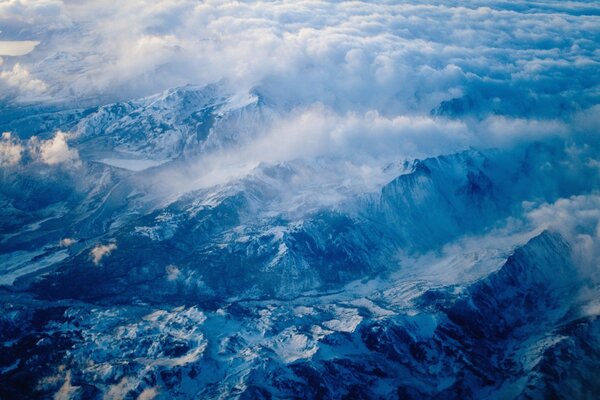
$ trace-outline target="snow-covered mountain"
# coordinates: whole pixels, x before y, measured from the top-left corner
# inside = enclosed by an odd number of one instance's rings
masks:
[[[221,83],[204,87],[184,86],[149,97],[82,110],[39,111],[0,120],[1,126],[19,136],[3,136],[3,146],[20,149],[19,157],[0,168],[0,346],[0,394],[2,398],[66,396],[72,398],[441,398],[594,398],[600,391],[597,381],[600,346],[598,336],[597,210],[600,181],[593,147],[578,146],[562,137],[497,149],[474,149],[422,159],[350,159],[327,154],[296,158],[259,160],[246,149],[271,132],[283,110],[255,91],[235,93]],[[65,130],[64,136],[39,135],[41,120],[46,131]],[[577,201],[585,205],[575,213],[560,211]],[[556,211],[556,221],[544,219],[548,209]]]
[[[237,137],[250,134],[251,129],[262,122],[266,117],[262,110],[259,97],[252,94],[229,94],[223,83],[204,87],[188,86],[171,90],[136,101],[123,102],[102,106],[79,121],[74,129],[79,144],[93,152],[121,153],[127,155],[158,161],[165,161],[193,155],[208,147],[221,146]]]

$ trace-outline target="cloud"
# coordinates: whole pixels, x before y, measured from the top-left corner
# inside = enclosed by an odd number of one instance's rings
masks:
[[[13,137],[10,132],[4,132],[0,138],[0,167],[14,166],[20,163],[24,149],[18,138]]]
[[[135,382],[133,379],[127,377],[123,377],[118,383],[110,385],[105,393],[103,397],[104,400],[115,399],[123,399],[127,396],[128,392],[134,388]]]
[[[77,242],[75,239],[69,238],[64,238],[59,241],[59,246],[62,247],[69,247]]]
[[[159,394],[157,387],[151,387],[143,390],[138,397],[138,400],[151,400],[156,398]]]
[[[128,2],[113,6],[100,2],[49,2],[41,9],[33,2],[13,2],[3,15],[15,15],[21,34],[40,42],[34,52],[0,66],[0,74],[6,75],[15,99],[33,98],[35,93],[78,104],[81,98],[104,102],[150,94],[166,88],[192,83],[205,84],[223,80],[235,91],[254,89],[266,103],[282,112],[270,124],[256,128],[258,134],[241,140],[235,147],[217,151],[197,163],[204,184],[219,183],[244,173],[261,161],[276,162],[305,157],[333,156],[355,160],[416,158],[451,152],[469,147],[510,146],[516,142],[571,135],[576,126],[594,130],[594,112],[574,123],[573,117],[595,109],[600,99],[600,54],[597,49],[600,38],[600,19],[586,3],[536,2],[535,7],[520,6],[501,1],[474,1],[467,8],[454,2],[407,1],[403,3],[382,1],[322,2],[309,1],[237,2],[168,0]],[[41,160],[52,163],[75,155],[66,149],[66,141],[57,138]],[[39,22],[50,13],[56,13],[57,24]],[[28,75],[26,79],[11,78]]]
[[[0,4],[0,21],[4,22],[3,33],[8,34],[12,33],[8,28],[22,28],[30,26],[42,26],[47,29],[56,29],[63,28],[69,24],[69,20],[67,14],[64,2],[61,0],[3,0]]]
[[[460,120],[428,115],[411,115],[385,116],[376,111],[339,113],[327,106],[318,103],[307,107],[299,107],[272,118],[268,122],[260,121],[260,126],[254,128],[244,124],[244,129],[254,132],[224,143],[221,135],[231,133],[218,130],[212,132],[206,152],[196,159],[188,159],[188,166],[183,168],[177,163],[176,168],[183,169],[182,175],[166,166],[157,186],[166,186],[173,190],[188,190],[222,184],[245,176],[261,163],[280,163],[302,159],[327,158],[346,161],[338,164],[342,170],[337,171],[339,183],[351,176],[358,182],[364,182],[366,187],[372,188],[373,184],[383,184],[392,177],[383,172],[381,166],[403,160],[429,157],[456,152],[472,146],[480,148],[512,146],[519,142],[526,142],[564,135],[568,128],[563,122],[531,119],[517,119],[498,116],[491,116],[482,120]],[[367,176],[361,177],[365,171],[372,171]]]
[[[47,85],[42,80],[32,77],[28,69],[20,64],[16,64],[9,70],[4,70],[0,71],[0,90],[3,94],[0,94],[0,99],[17,95],[23,100],[36,98],[47,91]]]
[[[47,165],[52,166],[62,165],[74,167],[80,167],[81,163],[77,149],[69,147],[67,142],[68,134],[58,130],[52,138],[45,140],[40,140],[36,137],[32,137],[28,140],[24,141],[8,132],[4,132],[0,140],[0,167],[9,167],[18,165],[25,161],[23,155],[27,155],[27,162],[40,162]]]
[[[536,2],[536,8],[513,6],[502,1],[472,2],[466,8],[452,2],[414,2],[391,3],[386,1],[322,2],[197,2],[189,0],[164,0],[153,2],[139,1],[111,6],[101,2],[44,2],[44,8],[35,2],[10,2],[0,14],[19,19],[21,34],[42,42],[28,60],[26,67],[35,72],[35,78],[47,82],[54,95],[71,100],[88,96],[133,97],[188,83],[205,84],[227,78],[235,88],[260,86],[271,99],[286,104],[311,104],[317,100],[340,112],[377,110],[383,115],[428,113],[445,101],[473,99],[478,105],[469,112],[523,116],[533,112],[546,117],[589,107],[598,102],[599,60],[596,46],[600,32],[598,18],[588,4],[573,2],[561,6],[553,2]]]
[[[42,162],[49,165],[54,165],[69,162],[74,162],[79,160],[78,150],[69,147],[66,140],[66,133],[59,131],[57,131],[54,138],[41,142],[39,149],[39,157]]]
[[[574,196],[569,198],[560,199],[553,203],[545,203],[527,213],[527,218],[533,225],[557,231],[571,243],[574,256],[578,265],[582,267],[582,272],[589,276],[594,274],[599,281],[598,266],[600,262],[600,194]]]
[[[181,272],[179,268],[177,266],[173,265],[168,265],[165,269],[166,274],[168,282],[169,281],[175,281],[181,276]]]
[[[110,243],[108,244],[100,244],[94,247],[90,252],[91,257],[94,264],[98,265],[104,257],[111,254],[111,252],[117,249],[117,245],[114,243]]]

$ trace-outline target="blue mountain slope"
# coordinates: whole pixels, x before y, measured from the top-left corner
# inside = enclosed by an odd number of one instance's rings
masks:
[[[526,150],[506,164],[507,153],[498,151],[483,153],[475,151],[417,161],[412,171],[396,178],[382,188],[380,194],[365,199],[351,194],[335,206],[317,206],[304,212],[288,213],[285,203],[295,189],[288,186],[289,179],[298,175],[300,170],[284,164],[258,167],[253,174],[227,186],[193,191],[165,207],[151,208],[143,206],[132,211],[138,186],[130,179],[121,179],[95,209],[82,215],[63,235],[68,236],[83,235],[88,241],[62,262],[56,273],[45,276],[36,285],[41,296],[101,296],[122,292],[128,297],[144,296],[155,281],[151,301],[160,301],[156,294],[166,291],[161,282],[169,265],[176,265],[184,275],[203,281],[200,291],[195,286],[189,296],[293,297],[304,291],[327,287],[396,268],[395,256],[399,251],[420,252],[438,249],[465,234],[481,234],[502,226],[507,218],[520,215],[523,201],[551,201],[577,193],[581,184],[569,171],[548,173],[548,159],[557,165],[568,160],[567,155],[555,147],[533,145],[535,151]],[[97,268],[89,268],[93,263],[89,253],[99,240],[116,242],[118,248]],[[222,280],[222,274],[239,276],[236,280]],[[589,167],[583,166],[578,170],[583,175],[591,173]],[[599,182],[590,181],[589,188],[600,186]]]
[[[353,335],[339,334],[328,336],[312,360],[291,365],[292,375],[301,383],[282,387],[280,397],[293,396],[315,398],[361,397],[366,398],[389,397],[412,398],[511,398],[530,395],[536,390],[526,382],[548,380],[554,372],[548,368],[550,358],[561,348],[571,346],[596,325],[596,317],[573,321],[563,319],[577,299],[577,292],[583,285],[576,280],[577,268],[572,263],[568,246],[559,235],[545,232],[514,253],[499,271],[468,287],[457,297],[450,288],[446,289],[446,303],[435,305],[437,296],[425,295],[418,303],[425,309],[438,309],[434,314],[424,311],[413,316],[401,316],[363,322]],[[594,375],[595,367],[584,373],[585,365],[593,365],[597,360],[597,341],[591,340],[591,351],[576,361],[571,354],[567,360],[577,365],[574,380],[582,384],[575,397],[592,398],[597,390]],[[565,396],[556,385],[551,388],[541,384],[550,393]],[[288,374],[286,367],[279,373]],[[565,387],[569,392],[575,388]]]
[[[569,246],[558,234],[544,232],[515,251],[498,271],[458,291],[452,285],[424,293],[415,303],[416,307],[410,314],[390,314],[379,318],[366,308],[356,308],[331,296],[329,307],[316,306],[309,314],[299,314],[293,303],[279,302],[279,309],[262,302],[236,302],[222,309],[222,305],[200,302],[203,312],[186,307],[148,314],[143,306],[94,305],[91,316],[84,303],[66,304],[52,308],[36,302],[38,311],[30,315],[28,307],[6,304],[2,320],[2,339],[11,343],[3,353],[3,383],[3,394],[11,396],[28,391],[24,381],[44,374],[42,367],[68,365],[71,382],[82,396],[99,397],[104,388],[125,379],[132,397],[150,385],[158,385],[176,398],[216,398],[236,390],[242,398],[417,398],[507,398],[547,396],[593,398],[596,391],[595,371],[598,359],[596,315],[582,316],[574,311],[580,306],[579,291],[587,285],[578,278],[578,266],[573,263]],[[57,390],[56,383],[38,387],[38,392]],[[11,367],[15,362],[33,365],[26,371]],[[32,340],[45,344],[28,348]],[[258,347],[256,335],[257,330],[262,332]],[[51,326],[54,331],[51,335],[45,333]],[[127,368],[114,367],[123,362]],[[388,307],[384,300],[379,306]]]
[[[160,94],[133,101],[116,103],[100,107],[92,113],[81,119],[74,128],[77,136],[77,142],[93,154],[112,153],[123,153],[131,156],[156,160],[169,160],[196,154],[204,148],[225,143],[238,135],[248,134],[253,126],[266,119],[267,111],[263,110],[258,96],[250,94],[236,96],[229,93],[222,83],[203,87],[189,86],[168,90]]]
[[[20,163],[0,168],[0,398],[50,397],[66,389],[75,398],[102,398],[118,391],[133,399],[151,388],[167,398],[538,398],[593,398],[599,390],[594,380],[598,363],[597,288],[594,274],[583,275],[582,243],[593,243],[594,200],[600,185],[592,147],[575,152],[569,140],[555,139],[497,150],[471,150],[419,160],[385,160],[382,165],[362,164],[327,156],[247,164],[232,171],[220,158],[259,140],[280,109],[258,94],[232,95],[219,85],[179,88],[138,100],[116,103],[78,113],[47,115],[47,125],[71,130],[68,144],[78,150],[77,162],[54,165],[43,162],[28,138],[31,120],[22,116],[5,124],[22,125],[20,145],[28,149]],[[581,198],[592,199],[586,209],[556,228],[572,234],[562,236],[534,220],[536,210],[562,206]]]

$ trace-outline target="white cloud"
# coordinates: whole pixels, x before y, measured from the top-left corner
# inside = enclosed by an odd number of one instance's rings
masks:
[[[79,160],[78,150],[69,147],[66,140],[67,136],[64,132],[57,131],[54,138],[41,142],[39,149],[39,157],[42,162],[49,165],[53,165],[70,162],[75,162]]]
[[[138,397],[138,400],[150,400],[154,399],[158,397],[159,393],[158,389],[155,387],[151,387],[143,390]]]
[[[508,118],[504,116],[490,116],[476,125],[472,125],[473,129],[478,131],[479,136],[486,142],[485,145],[490,145],[497,146],[514,144],[517,141],[528,141],[538,139],[543,139],[544,137],[553,136],[565,135],[569,133],[570,129],[566,124],[557,120],[548,120],[531,118],[527,119],[523,118]]]
[[[0,166],[5,167],[14,166],[20,164],[23,160],[23,156],[27,155],[29,162],[40,162],[50,166],[63,165],[73,167],[80,167],[81,163],[77,149],[69,147],[67,140],[68,134],[58,130],[52,138],[45,140],[40,140],[35,136],[26,141],[24,141],[8,132],[4,132],[0,140]]]
[[[238,159],[243,159],[244,155],[259,161],[283,161],[296,158],[323,156],[334,156],[341,157],[349,155],[371,157],[382,159],[391,158],[396,159],[404,157],[430,155],[445,151],[462,148],[470,138],[469,128],[463,122],[425,116],[402,116],[388,117],[380,115],[377,111],[369,111],[365,113],[351,113],[340,114],[322,105],[318,104],[305,109],[299,109],[274,123],[265,136],[250,141],[245,148],[234,150]]]
[[[530,222],[537,226],[557,231],[570,242],[576,262],[580,266],[583,273],[587,275],[594,274],[600,281],[598,266],[600,262],[600,194],[574,196],[570,198],[560,199],[553,203],[547,203],[527,213],[527,217]]]
[[[0,90],[4,91],[0,95],[0,99],[3,97],[9,96],[16,92],[21,97],[25,99],[34,98],[44,93],[47,89],[47,85],[42,80],[32,77],[28,69],[20,64],[17,63],[10,69],[0,71]]]
[[[110,255],[111,252],[118,248],[115,243],[110,243],[108,244],[100,244],[96,246],[92,249],[90,253],[92,260],[97,266],[105,256]]]
[[[3,0],[0,4],[0,20],[10,21],[10,25],[19,24],[18,26],[26,26],[31,25],[36,26],[42,26],[46,28],[63,28],[69,24],[64,2],[61,0]]]
[[[168,282],[169,281],[175,281],[181,276],[181,272],[179,268],[177,266],[173,265],[168,265],[165,269],[166,274]]]
[[[77,242],[75,239],[69,238],[64,238],[59,241],[59,246],[62,247],[69,247]]]
[[[18,139],[13,137],[10,132],[4,132],[0,138],[0,167],[13,166],[19,164],[21,160],[24,148]]]
[[[594,9],[583,3],[536,2],[535,8],[518,7],[503,1],[474,1],[467,8],[454,2],[405,1],[299,2],[273,1],[268,3],[177,0],[133,1],[112,5],[101,2],[44,2],[44,8],[31,1],[10,1],[1,14],[18,21],[20,33],[40,42],[35,51],[14,63],[5,63],[0,70],[17,99],[43,94],[70,101],[102,95],[102,101],[138,96],[189,83],[207,84],[224,79],[238,91],[256,87],[269,104],[274,104],[283,114],[270,126],[261,127],[261,134],[201,162],[215,173],[202,175],[213,184],[237,175],[261,161],[282,161],[300,157],[411,158],[447,153],[467,147],[507,146],[517,141],[571,134],[573,110],[592,110],[600,98],[597,38],[600,33],[600,18],[587,12]],[[42,161],[56,163],[76,156],[62,137],[57,137],[40,156]],[[593,130],[593,116],[577,124]],[[52,12],[59,23],[42,22]]]
[[[585,14],[591,7],[577,1],[564,5],[542,1],[526,11],[502,1],[471,2],[468,7],[457,6],[454,2],[311,2],[205,2],[164,0],[155,2],[133,1],[111,6],[103,2],[26,2],[9,1],[1,15],[17,19],[24,25],[19,31],[37,35],[42,42],[27,66],[53,89],[53,94],[71,99],[91,95],[136,96],[187,83],[207,84],[227,77],[234,87],[260,86],[276,101],[309,104],[318,100],[341,112],[376,109],[383,115],[429,112],[443,101],[467,95],[477,101],[480,112],[496,112],[519,115],[529,112],[545,113],[550,116],[565,106],[587,108],[597,99],[598,56],[594,39],[600,31],[599,17]]]
[[[456,120],[426,115],[415,115],[385,116],[373,110],[362,113],[356,112],[339,113],[324,105],[318,103],[307,107],[298,107],[257,128],[257,133],[239,138],[237,143],[222,147],[215,145],[216,150],[203,155],[196,161],[189,160],[192,165],[184,177],[161,179],[167,187],[176,186],[181,190],[218,185],[244,176],[261,163],[277,163],[300,159],[310,159],[325,157],[348,161],[353,168],[372,170],[375,166],[381,172],[381,166],[389,163],[417,158],[423,158],[460,151],[471,146],[483,148],[508,146],[518,142],[555,136],[564,133],[566,127],[563,123],[492,116],[481,121],[467,120]],[[351,171],[347,169],[339,172],[339,181],[346,179]],[[373,181],[383,184],[377,176],[369,175]]]

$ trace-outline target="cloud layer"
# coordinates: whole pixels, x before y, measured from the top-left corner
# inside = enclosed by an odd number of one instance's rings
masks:
[[[65,99],[99,97],[133,97],[188,83],[207,83],[226,78],[236,87],[260,87],[273,99],[284,104],[322,102],[341,112],[377,110],[384,115],[426,113],[444,106],[439,111],[490,113],[517,115],[534,114],[549,116],[589,107],[598,102],[600,17],[591,3],[546,1],[512,5],[503,1],[471,2],[467,8],[454,2],[355,2],[273,1],[268,3],[176,0],[126,2],[115,7],[103,2],[14,1],[0,5],[0,22],[8,24],[3,33],[9,39],[40,40],[39,48],[18,62],[20,67],[45,84],[48,92]],[[23,100],[32,95],[23,87],[17,96]],[[12,72],[16,61],[10,60],[2,68]]]

